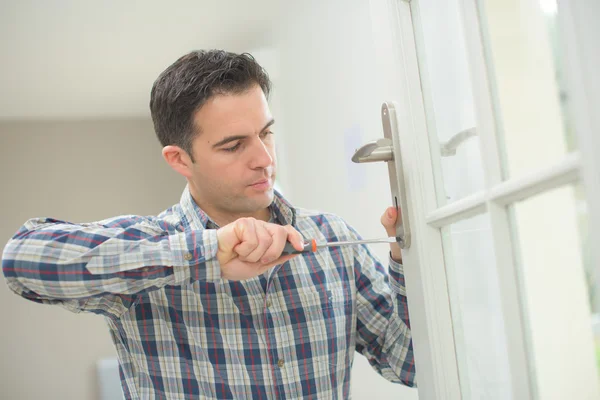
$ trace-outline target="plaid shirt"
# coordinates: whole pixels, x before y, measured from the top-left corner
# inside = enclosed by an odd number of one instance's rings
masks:
[[[411,386],[416,386],[412,343],[402,265],[390,260],[389,275],[365,246],[330,247],[296,257],[261,276],[244,281],[223,280],[216,256],[218,246],[215,225],[196,204],[186,188],[179,203],[155,217],[123,216],[93,223],[77,224],[46,218],[29,220],[8,243],[3,254],[3,272],[12,291],[35,302],[60,305],[74,312],[91,312],[105,316],[118,354],[123,389],[126,399],[291,399],[295,398],[346,399],[350,397],[350,374],[355,350],[363,354],[377,372],[389,380]],[[339,217],[291,207],[277,192],[270,209],[275,223],[292,225],[306,238],[328,241],[359,239],[359,235]]]

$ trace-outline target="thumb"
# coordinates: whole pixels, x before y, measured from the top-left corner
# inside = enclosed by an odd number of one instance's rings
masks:
[[[396,236],[396,223],[398,214],[397,210],[393,207],[388,207],[381,217],[380,221],[389,236]]]
[[[217,230],[217,235],[218,247],[217,258],[222,265],[237,257],[234,250],[243,240],[244,234],[247,233],[249,221],[243,219],[239,219]]]

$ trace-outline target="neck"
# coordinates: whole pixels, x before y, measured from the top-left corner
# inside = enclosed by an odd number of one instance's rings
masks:
[[[246,218],[250,217],[267,222],[271,219],[271,210],[267,207],[254,212],[250,212],[246,213],[242,212],[240,213],[230,212],[220,209],[209,202],[203,201],[201,197],[190,186],[190,191],[193,200],[202,210],[202,211],[208,215],[210,219],[220,227],[222,227],[241,218]]]
[[[237,220],[237,219],[250,217],[267,222],[270,220],[270,210],[266,208],[253,213],[231,213],[221,212],[215,209],[209,207],[207,209],[199,203],[197,202],[198,206],[220,227],[222,227]]]

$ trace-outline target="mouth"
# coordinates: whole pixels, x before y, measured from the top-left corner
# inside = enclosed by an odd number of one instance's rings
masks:
[[[255,182],[250,185],[249,186],[258,190],[264,190],[270,188],[271,184],[270,179],[262,179],[260,180]]]

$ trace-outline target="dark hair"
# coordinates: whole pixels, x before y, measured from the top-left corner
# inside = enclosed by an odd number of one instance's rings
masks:
[[[266,72],[249,53],[237,54],[220,50],[202,50],[189,53],[181,57],[160,74],[154,83],[151,93],[150,108],[156,134],[162,146],[173,145],[179,146],[189,154],[193,162],[192,147],[192,142],[198,131],[198,127],[194,126],[193,116],[204,104],[212,96],[220,94],[238,94],[243,93],[255,85],[259,85],[268,98],[271,88],[271,82]]]

